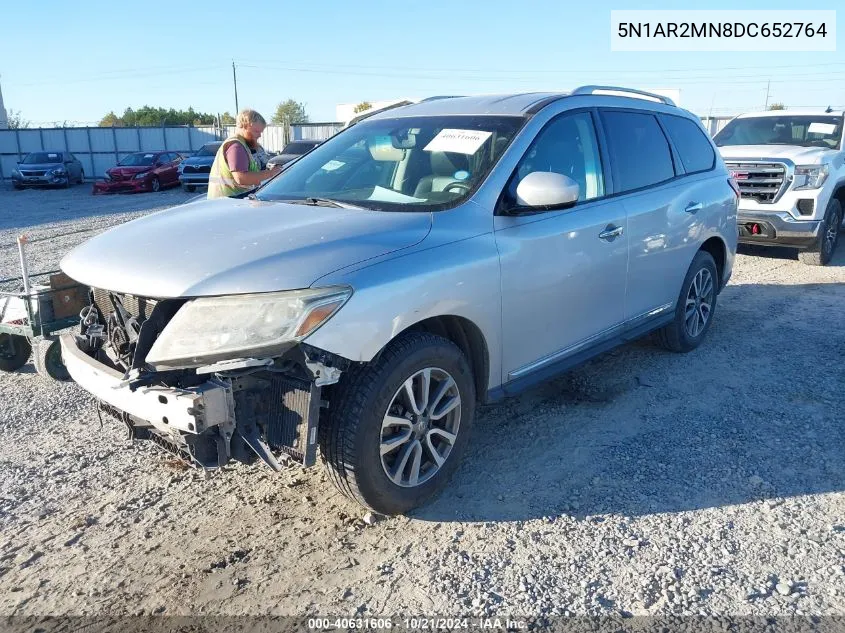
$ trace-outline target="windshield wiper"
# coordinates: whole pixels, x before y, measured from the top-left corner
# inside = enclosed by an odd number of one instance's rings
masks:
[[[310,206],[317,206],[339,208],[361,208],[350,204],[341,202],[327,198],[317,197],[307,197],[303,199],[295,199],[279,200],[282,202],[293,204],[302,204]]]

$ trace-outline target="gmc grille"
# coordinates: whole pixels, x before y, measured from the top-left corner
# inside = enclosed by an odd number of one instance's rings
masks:
[[[787,169],[786,164],[774,162],[768,163],[735,163],[727,162],[727,166],[739,187],[742,198],[753,199],[760,203],[768,204],[773,203],[780,197],[786,176]]]

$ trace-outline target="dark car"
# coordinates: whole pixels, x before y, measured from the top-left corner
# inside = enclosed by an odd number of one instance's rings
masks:
[[[12,181],[15,189],[22,189],[28,186],[59,186],[68,187],[74,183],[82,183],[84,179],[84,173],[81,162],[72,154],[64,151],[49,152],[43,151],[29,153],[17,166],[12,172]]]
[[[222,141],[208,143],[204,145],[195,153],[191,156],[185,159],[179,166],[179,179],[186,191],[191,192],[195,191],[197,186],[207,186],[211,167]]]
[[[281,153],[275,156],[268,161],[268,167],[275,165],[284,165],[298,158],[308,152],[322,143],[320,140],[296,140],[289,143],[285,146]]]
[[[166,187],[179,185],[178,174],[178,168],[183,159],[182,155],[177,152],[163,151],[139,152],[130,154],[119,161],[118,165],[107,170],[104,180],[94,182],[93,193],[139,192],[148,191],[156,192]]]

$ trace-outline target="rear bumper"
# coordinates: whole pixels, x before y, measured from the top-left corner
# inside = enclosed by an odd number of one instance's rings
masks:
[[[756,244],[802,248],[810,248],[816,244],[821,230],[821,222],[817,220],[796,220],[788,213],[783,212],[765,213],[744,211],[740,209],[737,220],[738,224],[739,242],[743,244]]]
[[[210,381],[189,389],[176,389],[164,387],[142,387],[132,391],[130,387],[121,385],[123,376],[118,372],[92,358],[79,349],[72,334],[65,334],[60,337],[63,362],[74,381],[101,401],[126,414],[142,426],[152,426],[159,433],[181,443],[183,434],[198,435],[216,426],[234,426],[234,407],[232,393],[227,385]]]

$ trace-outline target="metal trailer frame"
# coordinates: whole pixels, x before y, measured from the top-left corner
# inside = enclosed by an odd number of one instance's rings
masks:
[[[72,303],[74,298],[87,298],[90,288],[69,279],[57,285],[53,284],[54,276],[62,274],[60,269],[30,274],[26,257],[26,245],[33,242],[46,241],[53,237],[31,240],[25,234],[17,237],[21,276],[4,279],[0,279],[0,371],[15,371],[26,364],[32,351],[36,371],[44,377],[56,380],[70,380],[61,358],[61,349],[57,332],[77,324],[79,320],[78,313],[63,314],[68,311],[55,308],[61,308],[63,303]],[[57,311],[63,315],[55,316]]]

